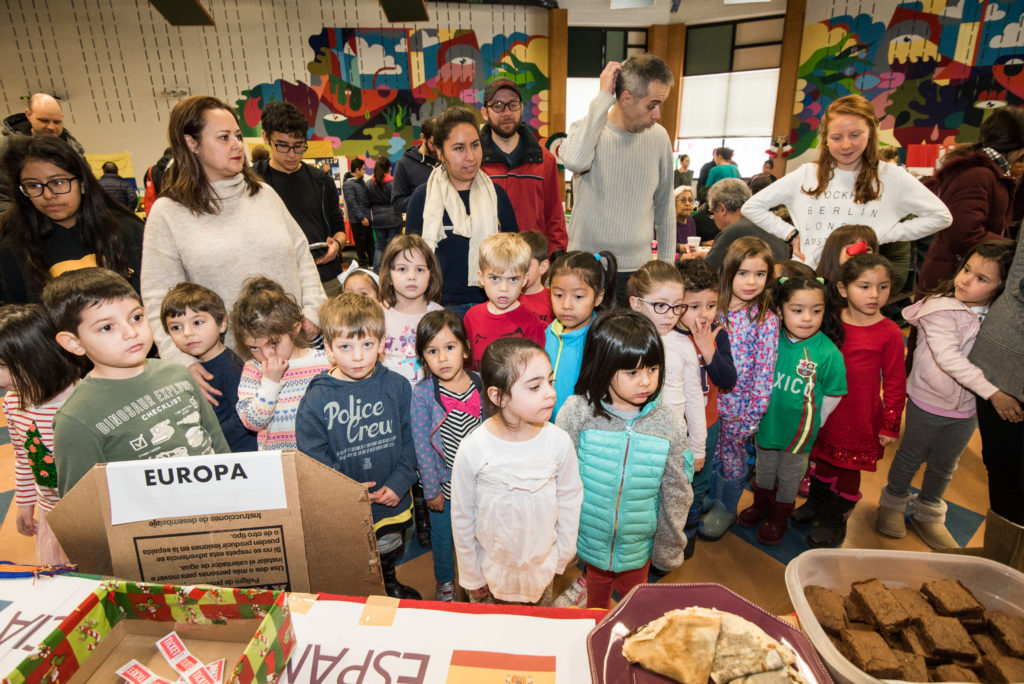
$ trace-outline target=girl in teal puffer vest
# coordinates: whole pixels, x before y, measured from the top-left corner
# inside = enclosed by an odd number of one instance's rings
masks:
[[[587,608],[607,608],[613,589],[624,595],[634,586],[645,582],[650,563],[667,572],[681,565],[686,542],[684,527],[693,496],[685,471],[684,453],[688,443],[685,422],[658,399],[663,385],[664,349],[656,328],[647,318],[634,312],[618,312],[598,319],[592,326],[583,352],[582,367],[588,370],[576,384],[576,394],[566,400],[555,422],[575,441],[584,491],[576,553],[586,564]]]

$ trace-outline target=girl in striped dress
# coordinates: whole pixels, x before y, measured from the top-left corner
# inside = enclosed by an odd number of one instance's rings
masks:
[[[40,564],[51,565],[67,562],[67,558],[46,522],[46,515],[58,502],[56,465],[53,450],[53,415],[72,393],[79,378],[80,371],[73,358],[56,343],[56,331],[49,317],[39,304],[3,306],[0,310],[0,389],[6,390],[2,404],[15,454],[15,469],[17,513],[16,524],[19,534],[35,536],[37,553]]]
[[[258,450],[296,449],[295,422],[298,406],[310,382],[316,375],[330,370],[330,363],[324,350],[312,348],[303,326],[304,314],[294,298],[278,283],[265,277],[255,277],[244,282],[231,313],[230,326],[242,356],[250,356],[243,368],[239,384],[237,411],[245,427],[257,432]]]
[[[464,438],[479,425],[483,416],[481,378],[464,367],[471,355],[465,327],[461,319],[449,310],[443,309],[427,313],[421,318],[416,331],[416,351],[423,368],[428,369],[431,374],[413,388],[411,411],[412,430],[426,505],[430,512],[430,532],[437,589],[437,600],[449,602],[455,599],[455,560],[450,508],[452,468],[458,448]]]

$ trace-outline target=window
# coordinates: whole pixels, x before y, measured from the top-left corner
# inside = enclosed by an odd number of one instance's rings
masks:
[[[647,46],[647,29],[616,29],[581,27],[568,27],[568,55],[567,74],[569,78],[598,77],[608,61],[622,62],[631,55],[645,53]]]
[[[710,74],[762,69],[780,66],[784,23],[784,17],[779,17],[689,26],[687,30],[684,77]]]
[[[745,177],[759,173],[766,156],[765,151],[770,146],[779,74],[777,69],[684,77],[682,103],[677,148],[680,153],[691,154],[691,168],[698,169],[706,161],[711,159],[711,150],[720,146],[733,147],[740,174]]]

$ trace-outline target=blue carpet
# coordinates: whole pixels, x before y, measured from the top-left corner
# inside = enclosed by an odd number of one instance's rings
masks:
[[[0,525],[2,525],[10,508],[15,495],[15,490],[9,490],[11,491],[0,492]]]
[[[423,547],[418,542],[415,526],[413,525],[406,531],[405,538],[405,545],[403,555],[397,564],[399,565],[412,560],[432,550],[428,547]]]
[[[758,547],[763,552],[785,565],[808,548],[805,537],[813,528],[814,524],[800,525],[791,522],[781,544],[774,546],[764,546],[756,541],[757,528],[746,528],[735,524],[730,532],[747,542]],[[984,521],[984,515],[947,501],[948,507],[946,525],[952,535],[960,546],[966,546]],[[861,501],[858,506],[877,506],[876,502]],[[805,500],[798,497],[797,506],[802,505]],[[915,494],[920,490],[913,489]],[[908,534],[914,534],[911,530]]]

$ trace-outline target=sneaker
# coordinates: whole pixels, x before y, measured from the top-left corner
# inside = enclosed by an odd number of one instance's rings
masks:
[[[443,602],[455,602],[455,586],[454,582],[438,583],[437,585],[436,594],[436,600]]]
[[[586,605],[587,593],[585,577],[581,576],[575,580],[573,584],[568,588],[553,601],[552,606],[560,608],[577,607],[583,607]]]

